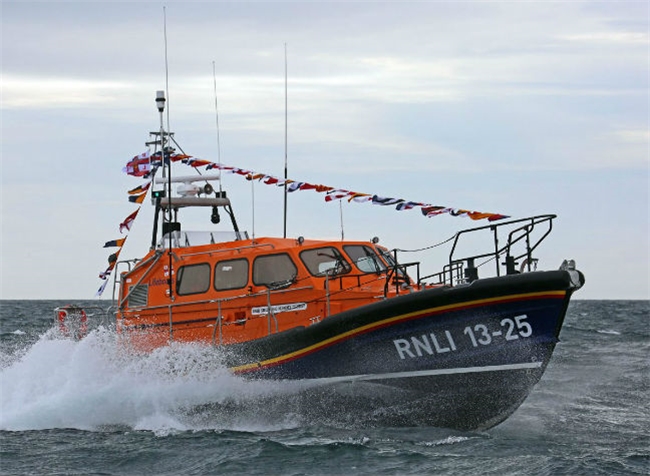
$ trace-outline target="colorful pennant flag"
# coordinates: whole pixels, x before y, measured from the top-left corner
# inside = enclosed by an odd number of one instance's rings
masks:
[[[400,211],[403,210],[409,210],[417,206],[421,207],[426,205],[424,203],[407,201],[409,202],[401,202],[396,205],[396,210]]]
[[[149,150],[133,157],[126,165],[122,170],[129,175],[136,176],[143,176],[150,172],[151,168],[150,158],[150,154]]]
[[[151,183],[151,181],[148,182],[128,191],[128,194],[131,195],[136,194],[140,194],[147,191],[150,187]]]
[[[359,203],[368,202],[378,205],[395,205],[396,210],[402,211],[420,207],[423,215],[427,217],[431,217],[446,214],[453,216],[466,216],[474,220],[486,219],[493,222],[510,216],[494,213],[488,213],[441,206],[435,206],[421,202],[408,201],[400,198],[384,197],[374,194],[361,193],[323,185],[278,178],[271,175],[255,172],[251,170],[219,164],[205,160],[194,158],[186,155],[182,162],[194,167],[206,166],[206,170],[216,169],[226,172],[244,176],[248,180],[258,180],[270,185],[286,186],[287,192],[291,193],[296,191],[313,190],[320,193],[325,193],[325,201],[330,202],[347,198],[349,202],[354,201]]]
[[[438,215],[446,213],[451,209],[442,206],[438,206],[424,205],[421,210],[423,215],[427,217],[437,216]]]
[[[122,233],[124,228],[126,228],[126,230],[130,231],[131,226],[137,215],[140,209],[139,207],[137,210],[136,210],[128,216],[126,218],[121,224],[120,222],[119,229],[120,233]]]
[[[146,196],[146,192],[145,192],[138,195],[130,195],[128,198],[129,202],[133,203],[142,204]]]
[[[326,192],[325,201],[328,202],[335,200],[339,200],[346,197],[347,196],[351,193],[355,193],[347,190],[341,189],[334,189]]]
[[[354,201],[358,203],[364,203],[362,202],[372,201],[373,197],[372,195],[363,193],[351,192],[350,192],[348,200],[348,202]]]
[[[183,156],[182,163],[193,167],[206,166],[211,164],[211,162],[210,161],[192,158],[189,156]],[[178,160],[173,155],[172,160],[174,161]]]
[[[95,295],[95,297],[100,297],[103,293],[108,282],[108,281],[106,278],[103,283],[102,283],[100,287],[97,291]]]
[[[119,238],[121,239],[112,240],[105,243],[104,248],[113,247],[122,247],[126,239],[127,238]]]
[[[384,197],[380,197],[376,195],[373,195],[371,199],[373,204],[382,205],[382,206],[397,205],[404,202],[404,200],[402,199],[390,198]]]

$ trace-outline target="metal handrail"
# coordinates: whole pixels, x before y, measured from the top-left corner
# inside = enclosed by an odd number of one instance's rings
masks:
[[[223,343],[222,325],[223,321],[223,317],[221,311],[221,301],[218,301],[218,313],[217,317],[215,321],[212,339],[214,345],[216,345],[215,339],[217,330],[219,331],[219,345],[221,346]]]
[[[278,333],[279,329],[278,321],[273,310],[271,302],[271,295],[272,291],[271,287],[267,287],[267,311],[268,331],[268,335],[271,335],[272,331],[271,330],[271,318],[275,323],[275,332]]]
[[[232,248],[225,248],[214,250],[205,251],[193,253],[184,253],[179,259],[183,259],[189,256],[210,255],[218,253],[227,252],[240,251],[246,249],[256,248],[261,247],[270,247],[271,249],[275,249],[275,246],[271,243],[258,243],[260,244],[255,244],[238,247]]]
[[[233,301],[238,299],[265,296],[266,291],[250,294],[242,294],[222,298],[212,299],[208,299],[184,302],[175,302],[171,305],[175,308],[183,306],[190,306],[194,305]],[[313,289],[313,286],[304,286],[298,287],[273,291],[274,294],[278,294],[308,289]],[[168,309],[169,303],[156,306],[147,306],[146,310]]]
[[[511,274],[513,270],[512,267],[516,260],[526,255],[529,261],[532,261],[532,253],[539,245],[550,233],[552,229],[552,221],[557,216],[553,214],[547,214],[525,218],[463,230],[457,233],[450,251],[449,258],[450,282],[454,281],[451,272],[455,263],[467,263],[470,269],[475,269],[474,264],[475,260],[482,258],[488,258],[495,259],[496,273],[497,277],[501,275],[498,257],[505,253],[506,255],[506,273]],[[458,258],[454,258],[454,254],[461,236],[488,229],[493,232],[494,244],[494,251]],[[499,229],[504,227],[511,226],[518,223],[525,223],[525,224],[509,232],[507,243],[500,248],[499,245]],[[530,242],[530,237],[536,225],[540,225],[545,223],[548,224],[548,228],[538,240],[531,247]],[[526,237],[526,251],[520,255],[513,257],[510,253],[513,246]],[[513,239],[513,236],[519,232],[523,232],[520,236]]]
[[[477,268],[494,259],[496,277],[501,275],[501,264],[505,265],[507,274],[515,274],[516,261],[525,256],[526,260],[522,266],[526,265],[529,272],[534,261],[532,254],[540,244],[552,231],[552,222],[557,216],[553,214],[545,214],[472,228],[460,231],[453,238],[453,243],[450,249],[448,263],[439,272],[424,276],[420,276],[419,262],[407,263],[399,263],[397,256],[398,250],[394,250],[394,259],[397,265],[390,267],[389,278],[401,269],[405,271],[415,265],[417,273],[417,284],[421,285],[424,281],[433,279],[435,284],[446,284],[451,285],[472,281],[478,278]],[[469,234],[478,232],[490,229],[493,235],[494,248],[490,251],[462,257],[456,255],[460,239]],[[505,244],[501,246],[499,232],[518,224],[523,224],[509,231]],[[525,239],[525,251],[512,257],[514,247]],[[540,237],[535,240],[531,240],[533,232],[541,225],[547,226]],[[499,258],[502,254],[506,256],[506,263],[499,263]],[[484,258],[488,259],[477,266],[475,262]],[[384,289],[386,294],[388,287],[388,282]],[[397,283],[397,291],[399,294],[399,283]]]
[[[169,326],[170,340],[173,340],[173,327],[174,323],[173,318],[174,310],[178,311],[178,307],[205,304],[212,304],[216,303],[218,308],[218,314],[215,320],[215,326],[218,326],[220,344],[222,344],[223,337],[222,334],[222,326],[227,323],[223,323],[222,307],[223,303],[237,300],[245,298],[258,297],[267,295],[267,303],[269,311],[267,315],[269,320],[269,336],[271,333],[271,318],[275,323],[275,333],[279,332],[279,323],[272,309],[271,300],[271,294],[275,295],[302,290],[313,289],[313,286],[303,286],[301,287],[275,290],[271,288],[267,288],[266,292],[260,292],[252,294],[243,294],[223,298],[193,301],[187,302],[177,302],[156,306],[148,306],[146,310],[159,310],[166,309],[169,314]],[[213,343],[216,343],[216,328],[213,332]],[[123,316],[124,310],[120,309]]]

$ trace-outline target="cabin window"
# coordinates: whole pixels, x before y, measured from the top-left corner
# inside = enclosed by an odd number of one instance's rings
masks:
[[[280,286],[284,284],[289,284],[294,281],[297,275],[297,268],[288,254],[277,254],[257,257],[253,264],[253,283],[256,285],[266,285],[272,287]]]
[[[398,264],[393,254],[388,250],[384,248],[378,247],[377,250],[378,251],[380,255],[388,265],[388,267],[393,268],[395,268]]]
[[[202,264],[189,265],[183,266],[179,268],[177,276],[176,288],[179,295],[186,295],[202,293],[206,292],[210,286],[210,265],[207,263],[200,263]]]
[[[300,253],[300,257],[303,262],[311,274],[315,276],[336,275],[344,274],[350,272],[351,266],[345,259],[339,250],[333,247],[325,247],[321,248],[304,250]]]
[[[237,259],[233,260],[220,261],[216,264],[214,274],[214,286],[216,290],[227,290],[243,288],[248,284],[249,270],[249,264],[247,259]]]
[[[354,264],[364,273],[379,273],[386,270],[386,266],[372,248],[362,245],[348,245],[343,248]]]

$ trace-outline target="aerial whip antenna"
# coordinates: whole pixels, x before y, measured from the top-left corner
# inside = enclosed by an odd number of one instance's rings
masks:
[[[287,158],[287,48],[286,43],[284,44],[285,50],[285,145],[284,168],[284,230],[283,237],[286,238],[287,236],[287,191],[288,193],[287,184],[288,175]]]
[[[341,235],[341,239],[343,242],[344,238],[344,232],[343,213],[343,206],[342,201],[344,200],[339,200],[340,216]]]
[[[166,14],[166,8],[167,7],[163,6],[164,22],[164,40],[165,62],[165,82],[166,84],[165,89],[167,100],[169,100],[169,93],[168,56],[167,37]],[[167,121],[167,131],[171,131],[170,124],[170,114],[169,103],[167,103],[166,115]],[[163,152],[164,155],[164,149]]]
[[[169,132],[165,131],[163,123],[163,114],[166,105],[167,131],[170,131],[170,119],[169,106],[166,100],[169,98],[168,63],[167,33],[166,22],[166,7],[163,5],[164,33],[165,75],[165,91],[157,91],[156,100],[157,107],[160,114],[160,130],[161,154],[163,173],[167,170],[167,195],[168,205],[166,214],[167,216],[167,231],[169,240],[168,245],[168,254],[169,258],[168,269],[169,299],[174,302],[173,285],[173,262],[172,258],[173,232],[174,225],[172,224],[173,220],[171,201],[172,189],[172,182],[171,159],[167,154],[165,145],[166,143],[166,136]],[[172,340],[171,311],[170,306],[170,340]],[[165,231],[165,222],[163,225],[163,236]]]
[[[217,141],[217,149],[219,169],[219,191],[222,192],[221,175],[221,168],[220,145],[219,127],[218,106],[217,96],[216,75],[216,70],[215,61],[212,62],[213,68],[213,78],[214,94],[215,116],[216,121]]]
[[[251,205],[252,212],[252,242],[255,243],[255,201],[254,184],[254,180],[251,180],[251,194],[252,200],[251,198],[252,206]]]

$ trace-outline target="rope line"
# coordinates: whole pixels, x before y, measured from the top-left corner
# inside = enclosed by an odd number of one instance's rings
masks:
[[[449,238],[441,242],[425,247],[417,249],[409,250],[402,249],[396,248],[395,251],[402,252],[419,252],[431,249],[436,247],[441,246],[451,241],[457,237],[459,233],[455,234]]]

